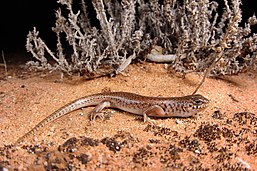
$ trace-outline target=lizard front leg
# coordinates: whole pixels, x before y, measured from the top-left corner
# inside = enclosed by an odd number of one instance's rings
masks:
[[[108,101],[103,101],[97,105],[90,113],[89,118],[90,116],[90,120],[95,120],[97,116],[98,117],[101,118],[103,121],[104,117],[104,113],[100,112],[105,108],[106,108],[110,107],[111,103]]]

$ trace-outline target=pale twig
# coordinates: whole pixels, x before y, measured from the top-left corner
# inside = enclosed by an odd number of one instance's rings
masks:
[[[4,66],[5,70],[5,76],[6,78],[8,74],[6,61],[4,55],[4,51],[2,49],[2,54],[3,64],[2,65]]]
[[[215,58],[211,65],[207,68],[204,74],[203,78],[198,86],[192,94],[193,95],[196,93],[203,83],[204,83],[205,79],[210,72],[211,70],[214,66],[222,57],[224,53],[223,52],[225,51],[221,52],[219,57],[216,61]]]
[[[117,74],[122,73],[123,69],[124,71],[132,61],[132,60],[136,58],[135,53],[134,54],[130,56],[126,59],[124,59],[124,60],[119,67],[115,72]]]
[[[164,62],[174,62],[176,58],[176,55],[174,54],[169,54],[165,55],[159,54],[149,54],[145,57],[149,60],[155,62],[161,62],[159,63]]]

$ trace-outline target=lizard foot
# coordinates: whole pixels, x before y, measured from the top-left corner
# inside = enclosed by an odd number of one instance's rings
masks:
[[[93,121],[97,119],[95,118],[99,118],[103,121],[104,120],[108,120],[110,118],[111,114],[112,113],[106,112],[99,112],[97,113],[92,113],[89,115],[90,121]]]
[[[151,119],[145,114],[143,114],[143,117],[144,123],[148,123],[152,125],[156,126],[156,125],[155,121]]]

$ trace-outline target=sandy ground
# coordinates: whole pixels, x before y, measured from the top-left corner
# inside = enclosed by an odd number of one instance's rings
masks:
[[[202,78],[202,74],[188,74],[185,79],[180,78],[165,69],[163,64],[143,63],[129,66],[125,73],[129,76],[118,75],[114,77],[103,77],[92,80],[84,80],[78,77],[66,78],[60,82],[60,76],[55,74],[32,73],[16,66],[8,71],[8,78],[4,78],[4,68],[1,66],[0,95],[0,171],[4,168],[11,170],[57,170],[61,169],[70,170],[80,169],[93,170],[212,170],[257,170],[257,73],[245,73],[235,76],[216,78],[208,78],[198,92],[210,100],[210,104],[205,110],[190,118],[180,118],[154,119],[158,126],[153,126],[142,122],[142,117],[117,110],[109,109],[105,110],[111,114],[110,118],[103,121],[99,119],[94,122],[89,121],[87,114],[92,109],[91,107],[75,111],[49,124],[24,141],[22,146],[15,148],[12,145],[15,141],[43,119],[59,108],[77,98],[104,91],[126,91],[148,96],[182,96],[191,94],[195,89]]]

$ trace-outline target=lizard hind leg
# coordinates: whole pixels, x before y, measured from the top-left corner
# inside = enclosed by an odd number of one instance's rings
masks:
[[[91,121],[93,121],[98,117],[102,119],[102,120],[104,119],[104,115],[106,115],[102,112],[101,111],[105,108],[106,108],[110,107],[111,103],[108,101],[103,101],[97,105],[96,106],[90,113],[89,116]]]

